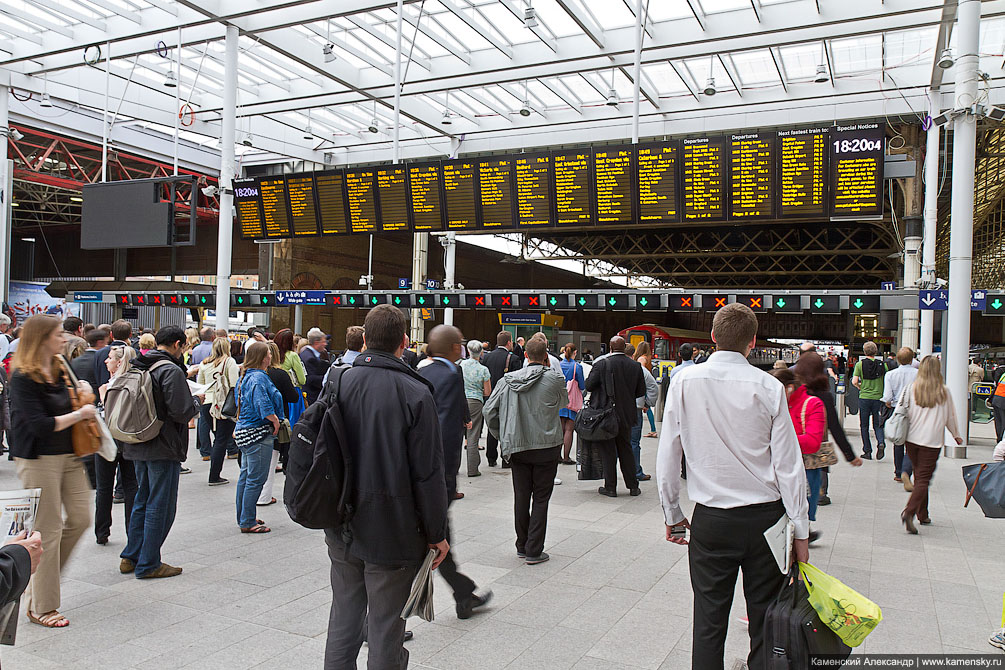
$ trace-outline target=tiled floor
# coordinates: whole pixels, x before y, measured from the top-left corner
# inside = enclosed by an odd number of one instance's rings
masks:
[[[548,670],[681,669],[690,667],[691,596],[685,548],[666,543],[654,482],[644,483],[641,497],[602,498],[596,494],[597,482],[577,482],[573,466],[561,466],[562,483],[552,498],[547,547],[553,560],[535,567],[524,566],[514,555],[509,471],[483,467],[484,477],[460,480],[467,497],[451,508],[456,549],[463,571],[496,595],[485,613],[465,621],[457,620],[445,582],[437,581],[435,623],[409,622],[416,639],[409,644],[412,667],[457,670],[536,667]],[[0,648],[5,670],[168,669],[321,668],[329,604],[328,562],[321,533],[299,528],[287,518],[281,505],[260,509],[273,532],[264,536],[240,535],[234,517],[234,487],[206,487],[207,464],[195,457],[188,462],[195,472],[182,476],[178,518],[165,547],[164,561],[185,567],[183,576],[144,582],[118,573],[118,554],[123,545],[122,508],[117,505],[111,543],[97,547],[91,531],[85,536],[65,571],[62,610],[73,623],[65,630],[48,630],[21,620],[16,647]],[[831,475],[832,506],[821,508],[817,525],[824,537],[811,552],[811,562],[881,604],[885,620],[860,649],[872,652],[994,652],[985,639],[999,624],[1005,580],[1005,524],[984,518],[976,506],[963,510],[962,461],[940,460],[931,503],[933,523],[914,538],[903,532],[898,515],[907,494],[892,480],[892,455],[854,470],[842,462]],[[726,668],[746,656],[746,631],[741,622],[731,622]],[[970,461],[990,460],[990,426],[978,426]],[[0,488],[19,488],[11,463],[0,460]],[[643,440],[644,464],[651,470],[657,441]],[[237,461],[227,461],[224,475],[236,481]],[[745,614],[739,592],[732,612],[737,619]],[[858,435],[857,417],[848,417],[849,434]]]

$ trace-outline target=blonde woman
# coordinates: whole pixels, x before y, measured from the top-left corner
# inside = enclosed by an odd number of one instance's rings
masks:
[[[143,333],[140,337],[138,343],[140,354],[145,355],[151,350],[156,349],[156,341],[154,335],[151,333]]]
[[[213,486],[226,484],[230,481],[221,477],[222,468],[228,450],[233,451],[236,447],[233,443],[234,422],[218,416],[213,417],[211,411],[215,404],[218,408],[224,404],[226,391],[237,386],[239,375],[238,365],[230,355],[230,341],[225,338],[218,338],[213,341],[210,355],[201,361],[196,382],[207,387],[202,407],[200,419],[213,433],[213,439],[210,455],[203,454],[203,460],[211,460],[208,484]]]
[[[928,491],[930,482],[945,441],[944,435],[947,428],[957,444],[963,444],[957,425],[957,419],[949,390],[944,384],[939,360],[933,356],[926,356],[921,362],[915,382],[907,389],[908,415],[908,432],[906,449],[914,468],[914,488],[901,517],[907,531],[912,534],[919,533],[914,523],[915,517],[923,525],[931,524],[928,507]]]
[[[95,515],[94,530],[97,544],[104,545],[108,542],[112,525],[113,492],[117,470],[123,490],[125,523],[124,529],[128,532],[135,495],[138,487],[133,464],[122,457],[122,444],[116,441],[118,451],[116,459],[110,462],[100,457],[94,458],[95,466]],[[134,349],[128,346],[116,346],[111,348],[105,361],[105,366],[109,373],[111,380],[129,370],[131,362],[137,355]],[[104,402],[108,382],[99,388],[100,400]]]
[[[11,451],[21,483],[26,488],[42,488],[42,493],[35,520],[35,529],[42,534],[43,557],[28,587],[27,616],[33,623],[52,628],[64,628],[70,623],[60,612],[60,574],[78,540],[90,524],[90,486],[83,466],[73,451],[70,427],[79,422],[96,417],[96,407],[90,404],[73,411],[65,377],[57,356],[63,352],[65,344],[59,319],[48,315],[36,315],[29,318],[21,328],[19,346],[12,360],[11,395]],[[88,385],[81,381],[81,390]]]

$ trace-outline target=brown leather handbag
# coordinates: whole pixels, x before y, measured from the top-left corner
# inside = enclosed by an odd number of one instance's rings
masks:
[[[79,457],[89,456],[99,451],[101,446],[101,432],[96,420],[92,418],[79,421],[71,426],[71,439],[75,454]],[[75,411],[89,404],[93,405],[95,401],[95,396],[91,391],[80,392],[77,387],[78,381],[64,356],[58,356],[63,373],[62,375],[70,397],[72,410]]]

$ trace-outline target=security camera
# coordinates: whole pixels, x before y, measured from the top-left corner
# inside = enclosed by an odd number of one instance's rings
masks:
[[[216,185],[210,185],[209,186],[203,187],[200,191],[207,197],[215,197],[219,191]]]
[[[950,110],[941,113],[932,118],[932,123],[937,126],[943,126],[948,124],[953,118],[955,116],[952,110]]]
[[[0,136],[7,136],[15,141],[19,141],[23,139],[24,135],[14,127],[6,128],[0,127]]]
[[[940,278],[936,278],[935,283],[938,288],[944,288],[948,286],[948,284],[947,280]]]
[[[241,141],[241,144],[248,147],[253,147],[253,140],[252,135],[248,132]]]

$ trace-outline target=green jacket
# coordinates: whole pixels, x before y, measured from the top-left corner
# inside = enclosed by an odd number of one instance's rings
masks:
[[[558,411],[567,406],[569,402],[564,374],[539,364],[531,364],[505,375],[497,384],[482,410],[490,432],[499,439],[501,454],[505,457],[518,452],[555,447],[563,444],[563,433]]]

